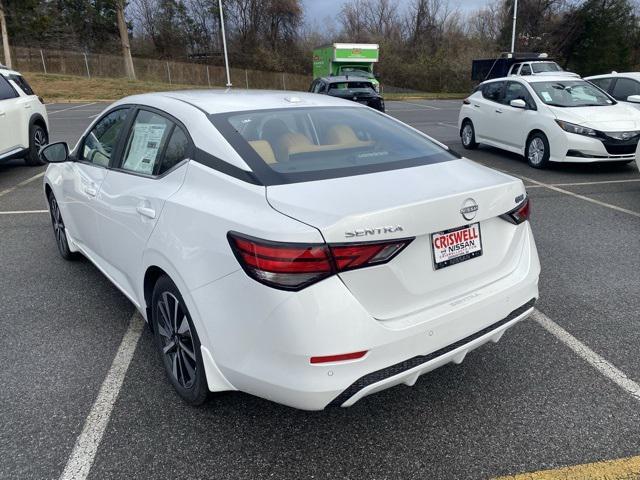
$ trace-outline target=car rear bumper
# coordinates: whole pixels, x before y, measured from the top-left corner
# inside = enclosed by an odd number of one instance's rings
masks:
[[[350,406],[365,396],[401,383],[412,385],[419,376],[449,362],[460,363],[468,352],[489,341],[498,341],[505,330],[526,317],[532,311],[532,301],[538,297],[539,261],[529,226],[523,225],[528,235],[517,266],[510,274],[462,296],[400,318],[381,321],[372,317],[338,277],[332,277],[299,292],[287,292],[271,289],[255,282],[241,270],[192,293],[198,312],[213,312],[200,320],[206,329],[200,336],[203,343],[212,353],[220,372],[235,389],[300,409],[319,410],[331,405]],[[359,359],[332,363],[310,364],[310,357],[342,354],[367,350],[366,355]],[[237,302],[239,290],[248,301]]]

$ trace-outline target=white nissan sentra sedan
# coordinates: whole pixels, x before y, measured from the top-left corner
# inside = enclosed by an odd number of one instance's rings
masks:
[[[530,314],[538,294],[539,260],[528,220],[529,203],[522,181],[462,158],[420,132],[384,114],[346,100],[306,93],[194,91],[136,95],[115,103],[93,122],[70,153],[65,143],[52,144],[41,151],[49,164],[44,182],[58,248],[65,260],[80,253],[92,261],[132,302],[151,326],[168,377],[179,394],[190,404],[203,403],[209,391],[239,390],[301,409],[317,410],[329,406],[349,406],[368,394],[399,384],[413,385],[419,375],[450,362],[460,363],[468,352],[489,341],[497,342],[507,329]]]
[[[482,82],[463,103],[459,115],[458,124],[463,148],[472,149],[482,143],[523,155],[533,168],[544,168],[551,162],[610,162],[627,163],[634,160],[634,154],[640,138],[640,111],[628,105],[620,103],[592,84],[583,80],[564,76],[533,76],[511,77]]]

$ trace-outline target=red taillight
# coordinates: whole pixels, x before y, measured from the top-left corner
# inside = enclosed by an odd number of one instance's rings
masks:
[[[501,215],[501,219],[502,218],[516,225],[518,225],[522,223],[530,218],[530,199],[527,197],[521,204],[511,211]]]
[[[330,245],[322,244],[294,244],[267,241],[229,232],[228,236],[231,247],[239,262],[247,274],[256,280],[272,287],[288,290],[298,290],[339,272],[386,263],[393,258],[414,239],[406,239],[378,242],[355,243]]]
[[[323,356],[315,356],[310,358],[310,363],[313,364],[327,363],[343,361],[359,359],[366,355],[367,351],[358,351],[360,352],[355,352],[343,354]]]

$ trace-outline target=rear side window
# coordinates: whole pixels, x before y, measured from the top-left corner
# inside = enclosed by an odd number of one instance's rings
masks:
[[[14,89],[10,84],[5,78],[4,76],[0,74],[0,101],[15,98],[19,95],[17,93]]]
[[[190,148],[190,143],[188,138],[182,128],[175,126],[167,144],[166,148],[158,173],[160,176],[188,157]]]
[[[501,81],[499,82],[492,82],[482,85],[482,94],[484,98],[496,102],[500,102],[502,94],[502,90],[505,83]]]
[[[265,185],[323,179],[422,165],[455,159],[453,154],[403,124],[367,108],[341,107],[329,107],[311,108],[298,107],[285,109],[255,111],[213,115],[211,120],[231,144],[250,164],[255,173]],[[251,159],[257,160],[252,165]]]
[[[618,78],[615,84],[612,92],[612,96],[617,100],[626,101],[629,96],[634,95],[640,95],[640,83],[634,80],[626,78]]]
[[[613,80],[612,76],[608,78],[602,78],[589,80],[590,82],[605,91],[609,91],[609,89],[611,86]]]
[[[524,64],[521,69],[520,74],[521,75],[525,76],[533,74],[532,73],[531,68],[529,64]]]
[[[8,77],[8,78],[16,83],[21,90],[27,95],[35,95],[34,91],[24,77],[20,75],[13,74]]]

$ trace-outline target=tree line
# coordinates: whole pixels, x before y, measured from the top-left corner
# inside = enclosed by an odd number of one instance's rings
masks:
[[[240,68],[310,74],[314,46],[335,42],[380,43],[380,63],[376,67],[384,85],[427,91],[464,91],[471,86],[469,75],[472,59],[491,57],[510,48],[513,0],[494,0],[474,12],[462,11],[448,0],[348,0],[338,12],[326,12],[330,20],[307,18],[303,0],[222,0],[231,65]],[[0,0],[0,24],[3,44],[104,53],[121,52],[128,63],[131,55],[171,60],[221,64],[223,60],[218,0]],[[564,67],[584,75],[636,69],[640,63],[640,27],[637,0],[519,0],[516,51],[547,52]]]

